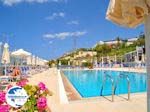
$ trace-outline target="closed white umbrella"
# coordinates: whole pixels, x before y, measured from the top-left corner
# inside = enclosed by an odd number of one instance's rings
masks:
[[[32,65],[32,56],[28,56],[27,59],[27,65]]]
[[[42,66],[45,64],[45,60],[43,59],[41,59],[41,62],[40,62]]]
[[[32,57],[32,65],[34,66],[35,65],[35,61],[36,61],[34,54]]]
[[[41,65],[41,60],[43,59],[39,58],[39,65]]]
[[[44,60],[43,65],[48,65],[48,63],[49,61],[45,59],[44,58],[43,62]]]
[[[45,62],[44,59],[41,59],[40,64],[43,66]]]
[[[59,66],[61,66],[61,61],[59,61]]]
[[[39,58],[39,65],[42,65],[42,60],[44,59]]]
[[[39,63],[38,64],[39,58],[40,57],[35,57],[35,65],[38,65]]]
[[[42,65],[42,60],[43,59],[39,58],[39,65]]]
[[[46,60],[42,59],[40,59],[40,65],[44,66],[46,62]]]
[[[143,23],[145,23],[145,27],[146,45],[146,55],[147,61],[146,59],[147,65],[147,98],[147,111],[150,112],[150,84],[150,51],[150,32],[150,0],[110,0],[110,2],[106,16],[106,18],[120,25],[125,26],[132,28],[137,26]]]
[[[70,66],[70,61],[68,61],[68,66]]]
[[[38,65],[41,65],[41,58],[38,58]]]
[[[38,65],[40,65],[41,58],[38,58]]]
[[[37,65],[38,61],[38,57],[36,55],[35,60],[35,65]]]
[[[43,67],[47,61],[48,60],[41,59],[40,63]]]
[[[4,45],[4,47],[2,55],[2,60],[1,60],[3,64],[7,64],[10,63],[10,59],[9,46],[6,42]]]
[[[1,60],[4,65],[5,63],[5,76],[6,74],[6,65],[10,63],[10,59],[9,46],[6,42],[4,45],[4,47],[2,55],[2,60]]]
[[[38,56],[37,59],[36,65],[40,65],[40,58]]]

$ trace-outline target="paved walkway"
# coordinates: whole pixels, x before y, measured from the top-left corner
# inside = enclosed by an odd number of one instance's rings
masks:
[[[54,68],[49,70],[44,72],[33,76],[29,80],[31,84],[37,84],[41,81],[45,83],[49,89],[50,90],[53,92],[53,96],[48,97],[48,106],[51,108],[52,112],[146,112],[146,95],[145,93],[139,94],[132,94],[131,96],[131,100],[129,101],[123,98],[127,96],[120,97],[116,96],[115,97],[115,101],[113,102],[110,101],[105,98],[100,98],[86,99],[82,101],[77,101],[69,102],[69,104],[60,104],[59,91],[58,79],[58,75]],[[109,97],[108,98],[109,100]]]

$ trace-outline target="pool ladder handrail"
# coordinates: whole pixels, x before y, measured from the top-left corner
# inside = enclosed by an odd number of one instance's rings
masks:
[[[128,86],[128,100],[130,100],[130,80],[128,75],[123,74],[119,74],[117,82],[114,90],[114,95],[116,92],[118,82],[119,84],[119,79],[124,78],[127,80]]]
[[[102,97],[102,93],[104,88],[105,81],[107,80],[108,77],[111,81],[112,87],[112,102],[114,102],[114,81],[111,75],[106,74],[106,72],[104,72],[105,76],[104,78],[105,78],[103,81],[102,87],[101,90],[101,94],[100,94]]]

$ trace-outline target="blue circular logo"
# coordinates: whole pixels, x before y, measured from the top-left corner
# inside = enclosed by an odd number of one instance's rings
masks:
[[[23,106],[26,102],[28,98],[27,92],[21,87],[19,86],[16,86],[12,87],[7,91],[6,96],[6,100],[9,105],[15,108],[17,108]]]

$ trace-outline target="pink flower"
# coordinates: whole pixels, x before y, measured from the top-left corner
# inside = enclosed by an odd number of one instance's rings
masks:
[[[47,99],[44,97],[40,97],[37,101],[37,106],[39,110],[45,110],[47,106]]]
[[[47,89],[44,83],[40,82],[38,85],[38,87],[41,88],[39,89],[43,91],[47,90]]]
[[[0,105],[4,103],[6,101],[5,97],[6,93],[2,91],[0,93]],[[0,112],[1,112],[1,111],[0,110]]]
[[[23,81],[27,83],[28,81],[29,83],[28,79],[24,79],[20,80]]]
[[[0,112],[9,112],[10,107],[7,105],[0,105]]]
[[[18,82],[17,83],[18,86],[23,87],[27,84],[28,80],[26,79],[24,79]]]
[[[12,86],[13,85],[8,85],[7,88],[7,90],[11,88]]]

